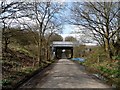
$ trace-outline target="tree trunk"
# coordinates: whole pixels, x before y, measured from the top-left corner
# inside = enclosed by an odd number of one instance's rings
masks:
[[[40,66],[40,42],[38,42],[38,63]],[[40,40],[39,39],[39,41],[40,41]]]
[[[4,46],[4,51],[7,53],[9,42],[10,44],[10,39],[9,41],[10,37],[9,39],[8,37],[4,35],[3,42],[2,42]]]
[[[112,54],[109,41],[110,41],[109,38],[106,38],[105,44],[105,48],[107,55],[108,58],[111,59],[112,59]]]
[[[48,52],[49,54],[48,49],[48,45],[47,48],[47,61],[48,59]]]
[[[46,51],[47,55],[47,60],[50,60],[49,55],[50,51],[49,53],[49,44],[48,41],[46,47],[47,45],[47,53]]]
[[[8,48],[7,38],[4,38],[5,41],[3,42],[5,42],[4,45],[5,46],[4,49],[6,53]]]
[[[2,32],[3,37],[2,41],[3,39],[2,43],[4,47],[4,51],[7,52],[8,44],[8,39],[5,33],[5,23],[3,19],[2,23],[3,21],[3,25]]]
[[[40,47],[39,51],[40,49],[39,56],[40,54],[39,59],[39,67],[41,64],[42,60],[41,56],[42,58],[42,38],[40,38]]]
[[[40,33],[38,40],[39,38],[38,43],[38,63],[40,67],[41,63],[41,55],[42,46],[42,42],[41,38],[42,40],[41,35]]]

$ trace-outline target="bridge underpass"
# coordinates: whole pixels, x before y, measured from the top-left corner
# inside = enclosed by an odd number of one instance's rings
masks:
[[[60,42],[56,41],[58,42],[53,42],[52,46],[51,44],[52,50],[52,52],[55,53],[55,57],[58,59],[65,58],[68,58],[69,59],[73,57],[73,49],[76,43],[71,42],[67,42],[61,41],[63,42],[58,41]],[[64,57],[63,56],[64,54]]]
[[[64,49],[68,48],[66,47],[61,47],[63,48],[54,45],[54,49],[56,52],[58,51],[56,49],[60,50],[61,55],[60,55],[61,57],[59,58],[65,58],[63,59],[59,59],[58,62],[55,63],[48,67],[43,70],[43,72],[40,72],[25,83],[24,84],[20,86],[18,90],[21,90],[21,88],[28,88],[39,89],[48,88],[50,89],[55,88],[59,89],[57,88],[62,88],[62,89],[66,88],[70,89],[71,88],[75,89],[76,87],[76,89],[87,88],[87,89],[90,88],[97,88],[97,89],[99,88],[111,90],[112,89],[111,86],[108,85],[104,82],[93,75],[88,73],[85,69],[85,67],[76,63],[75,63],[72,61],[68,59],[64,59],[67,58],[68,58],[65,53],[65,50]],[[69,48],[71,52],[72,53],[73,47],[71,48]],[[57,52],[56,56],[59,54]],[[72,56],[72,54],[70,55]]]

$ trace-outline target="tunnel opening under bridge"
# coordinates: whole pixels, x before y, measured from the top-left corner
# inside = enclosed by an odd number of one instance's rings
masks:
[[[66,42],[64,41],[60,42],[56,41],[58,42],[53,42],[52,46],[52,50],[55,55],[55,58],[60,59],[65,59],[63,58],[69,59],[73,58],[73,49],[74,43],[72,42]]]
[[[55,50],[55,57],[59,59],[61,59],[62,57],[62,59],[66,58],[69,59],[73,57],[73,48],[71,47],[56,47]]]

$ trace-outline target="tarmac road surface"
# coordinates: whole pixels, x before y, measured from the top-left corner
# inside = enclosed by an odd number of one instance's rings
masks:
[[[102,81],[95,77],[95,76],[88,74],[85,70],[84,66],[79,65],[75,63],[74,62],[67,59],[60,59],[58,62],[53,65],[53,67],[47,70],[41,75],[41,73],[38,74],[32,78],[20,87],[21,88],[111,88],[111,86],[109,86]],[[41,77],[42,75],[42,79]]]

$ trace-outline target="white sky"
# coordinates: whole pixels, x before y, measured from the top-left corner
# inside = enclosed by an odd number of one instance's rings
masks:
[[[118,2],[120,0],[51,0],[53,2]],[[40,2],[46,2],[50,0],[7,0],[5,0],[9,2],[10,1],[20,1],[31,2],[35,1]],[[6,1],[4,0],[0,0],[1,1]]]
[[[96,41],[93,41],[92,38],[87,35],[86,35],[82,33],[83,27],[81,26],[79,26],[81,28],[76,27],[78,26],[73,25],[64,25],[63,32],[64,33],[60,34],[63,38],[64,39],[66,38],[64,37],[72,36],[77,39],[77,40],[81,42],[82,40],[85,41],[83,40],[88,40],[92,41],[88,43],[83,43],[86,45],[96,45]],[[80,33],[77,33],[78,32]],[[89,34],[89,33],[88,32],[88,34]]]
[[[68,36],[72,36],[75,37],[77,40],[80,40],[82,34],[81,34],[81,32],[80,33],[75,33],[76,31],[78,31],[78,30],[81,31],[82,30],[82,27],[81,27],[81,30],[80,30],[80,28],[77,27],[73,25],[64,25],[63,32],[61,35],[64,38]],[[33,21],[31,22],[31,20],[28,19],[28,18],[23,18],[24,20],[21,19],[21,20],[18,20],[23,22],[29,22],[30,25],[32,23],[33,24]],[[8,3],[12,1],[18,1],[18,0],[6,0]],[[66,1],[66,0],[57,0],[57,1]],[[24,1],[24,0],[19,0],[19,1]],[[43,0],[38,0],[38,1],[43,1]],[[33,0],[30,0],[30,1],[33,1]],[[0,1],[1,2],[1,0]],[[69,1],[71,1],[69,0]],[[3,0],[2,1],[3,1]],[[27,1],[27,0],[26,0]],[[56,1],[56,0],[55,0]],[[83,1],[83,0],[82,0]]]

